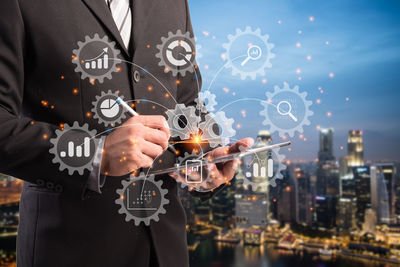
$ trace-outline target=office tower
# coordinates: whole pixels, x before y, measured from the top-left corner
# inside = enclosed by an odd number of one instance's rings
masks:
[[[296,183],[297,198],[296,201],[296,211],[297,215],[296,218],[298,223],[307,225],[311,225],[312,221],[312,209],[313,205],[312,196],[310,190],[310,176],[298,167],[293,169],[293,176]]]
[[[363,152],[363,135],[362,131],[358,130],[350,130],[348,134],[348,166],[353,167],[363,166],[364,165]]]
[[[223,227],[230,228],[233,224],[233,219],[235,208],[235,188],[233,185],[234,181],[232,181],[232,185],[226,187],[217,194],[210,200],[210,204],[211,214],[210,216],[211,224]]]
[[[268,222],[268,213],[267,209],[268,207],[266,195],[262,193],[242,192],[244,193],[235,193],[235,222],[237,228],[249,228],[252,226],[256,226],[265,227]]]
[[[332,161],[335,160],[333,149],[333,130],[332,128],[329,128],[325,129],[321,129],[319,138],[320,148],[318,154],[318,158],[320,162]]]
[[[364,223],[362,227],[362,234],[369,233],[375,234],[376,230],[377,221],[377,217],[376,212],[372,209],[370,208],[365,211],[365,216]]]
[[[395,164],[388,163],[384,164],[379,164],[371,167],[371,193],[372,209],[377,213],[378,224],[392,224],[396,223],[396,217],[395,202],[396,204],[395,185],[396,169],[394,165]]]
[[[356,198],[342,198],[344,197],[340,198],[337,205],[336,224],[336,225],[339,229],[340,230],[345,231],[349,231],[356,228],[356,218],[357,202]]]
[[[335,160],[333,153],[333,128],[327,129],[320,129],[320,148],[318,154],[317,178],[316,189],[318,195],[332,195],[339,196],[340,192],[339,167]]]
[[[318,227],[329,229],[335,226],[336,214],[336,197],[329,195],[325,195],[327,196],[316,196],[315,199],[315,205],[316,223]]]
[[[296,212],[295,189],[293,185],[287,185],[281,192],[278,202],[278,221],[282,223],[291,223],[296,221]]]
[[[371,184],[370,169],[366,165],[361,167],[357,167],[353,168],[353,173],[355,189],[355,194],[357,201],[357,210],[356,215],[357,223],[358,227],[361,227],[365,217],[365,210],[371,207]]]

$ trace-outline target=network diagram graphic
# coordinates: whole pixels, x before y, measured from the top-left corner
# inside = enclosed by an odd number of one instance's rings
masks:
[[[168,190],[162,188],[163,182],[162,180],[156,180],[154,175],[146,175],[145,173],[141,173],[138,177],[133,177],[132,174],[129,180],[122,180],[122,187],[116,191],[119,196],[114,202],[121,207],[120,208],[117,213],[125,215],[126,222],[133,220],[136,226],[139,226],[141,222],[148,227],[152,221],[159,221],[159,216],[166,213],[165,205],[169,204],[169,200],[166,197]]]
[[[84,42],[78,41],[78,48],[73,50],[72,63],[76,64],[75,72],[81,73],[81,78],[84,79],[88,78],[92,80],[96,80],[103,84],[105,78],[110,79],[112,78],[112,73],[117,72],[117,65],[122,61],[118,58],[120,51],[115,46],[115,41],[109,41],[107,36],[101,37],[97,33],[92,37],[86,36]]]

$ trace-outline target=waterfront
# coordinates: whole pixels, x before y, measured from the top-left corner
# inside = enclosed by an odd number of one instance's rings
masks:
[[[200,242],[195,251],[190,252],[190,266],[193,267],[254,267],[285,267],[294,266],[315,267],[319,266],[334,267],[348,267],[352,266],[369,267],[398,266],[394,265],[381,263],[368,260],[354,259],[348,257],[338,256],[328,261],[321,260],[317,253],[293,253],[289,251],[276,249],[274,244],[268,244],[257,246],[238,244],[230,244],[217,242],[211,239],[205,239]]]

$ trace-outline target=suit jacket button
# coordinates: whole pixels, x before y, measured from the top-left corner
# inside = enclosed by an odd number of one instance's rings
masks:
[[[140,73],[137,69],[135,72],[134,70],[133,77],[135,82],[138,83],[140,80]]]
[[[58,193],[61,193],[63,191],[63,187],[61,185],[57,184],[55,187],[55,191]]]
[[[47,189],[48,189],[52,190],[54,187],[54,183],[50,182],[47,182],[46,185]]]
[[[41,179],[37,179],[36,182],[37,185],[40,186],[44,186],[45,185],[45,181]]]

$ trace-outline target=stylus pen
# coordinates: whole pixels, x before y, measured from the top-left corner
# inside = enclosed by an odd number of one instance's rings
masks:
[[[139,114],[134,110],[124,101],[119,97],[118,97],[116,101],[116,103],[117,103],[123,107],[133,116],[139,116]],[[177,154],[177,152],[175,148],[170,144],[169,143],[168,148],[172,153]]]

